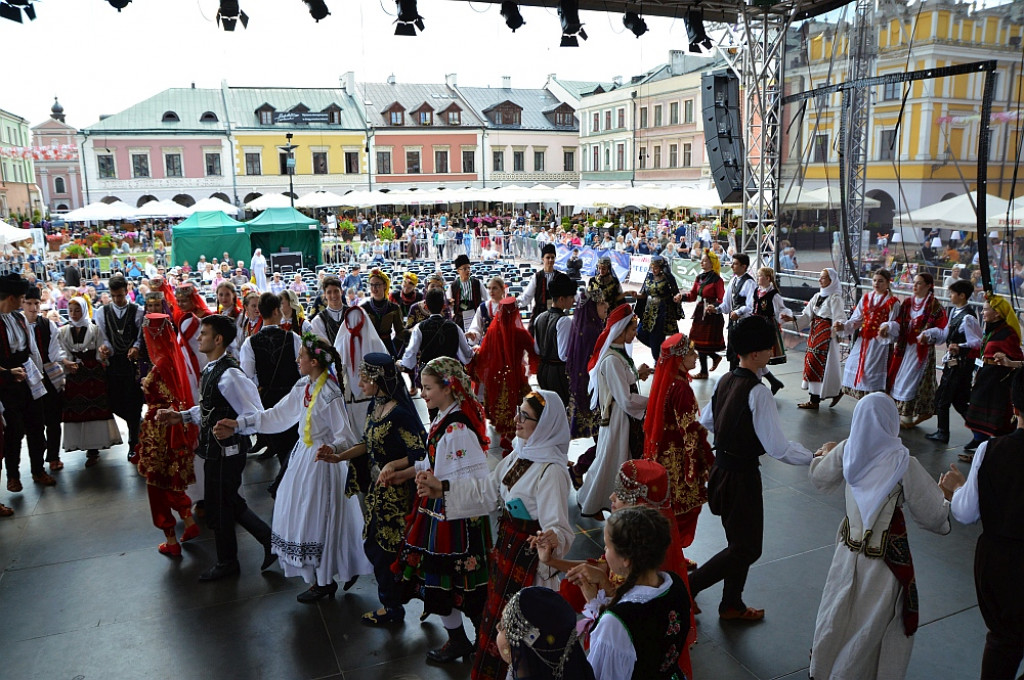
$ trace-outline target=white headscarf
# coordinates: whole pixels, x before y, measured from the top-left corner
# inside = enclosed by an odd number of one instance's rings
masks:
[[[840,293],[841,291],[841,286],[838,273],[834,268],[828,267],[824,268],[830,279],[830,284],[824,288],[820,288],[819,297],[824,298],[830,295]]]
[[[626,329],[635,316],[631,308],[629,313],[615,323],[610,327],[607,335],[598,355],[598,360],[589,374],[589,381],[591,393],[591,400],[590,409],[596,409],[598,405],[598,396],[597,392],[598,376],[598,367],[608,352],[613,343]]]
[[[83,297],[75,296],[69,302],[69,304],[73,303],[78,304],[82,312],[81,318],[77,321],[73,320],[69,314],[69,323],[74,327],[85,327],[92,323],[89,314],[89,306]]]
[[[851,427],[851,433],[845,444],[843,460],[843,472],[859,510],[865,528],[871,527],[889,494],[904,475],[909,463],[909,452],[899,437],[899,414],[893,399],[884,393],[876,392],[863,397],[855,407]]]
[[[358,385],[359,379],[359,367],[365,354],[377,352],[388,354],[388,350],[380,338],[366,311],[360,307],[349,307],[342,316],[341,323],[335,342],[335,347],[341,358],[341,362],[347,376],[347,386],[354,398],[361,399],[365,397]],[[349,324],[349,313],[354,315],[358,312],[364,318],[359,340],[352,336]],[[350,360],[350,346],[353,342],[356,345],[354,349],[355,362]]]
[[[568,463],[568,450],[571,438],[565,406],[558,395],[552,391],[536,389],[535,392],[543,398],[544,406],[535,430],[528,439],[524,440],[517,437],[514,445],[519,458],[539,463],[555,463],[564,466]]]

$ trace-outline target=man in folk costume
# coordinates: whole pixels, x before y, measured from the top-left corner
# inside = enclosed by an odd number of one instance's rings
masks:
[[[403,368],[418,375],[419,371],[431,360],[444,356],[457,359],[465,365],[472,359],[473,354],[463,331],[456,323],[444,318],[441,313],[444,305],[444,293],[434,288],[427,292],[425,300],[430,316],[413,328],[409,344],[400,362]],[[437,414],[430,413],[431,420]]]
[[[610,498],[620,466],[625,460],[641,458],[643,451],[643,432],[642,423],[648,399],[639,394],[638,383],[650,376],[651,368],[645,364],[637,369],[625,347],[635,339],[638,322],[629,304],[622,304],[610,314],[605,329],[599,337],[588,366],[590,370],[591,408],[599,408],[599,428],[595,463],[586,474],[582,486],[576,497],[584,516],[601,516],[602,511],[610,509]]]
[[[127,280],[122,276],[116,275],[109,280],[109,288],[112,302],[99,308],[95,314],[94,321],[100,331],[101,344],[99,352],[107,362],[106,374],[108,389],[108,398],[111,411],[126,422],[129,438],[128,457],[131,457],[137,447],[144,399],[140,384],[138,362],[144,316],[144,308],[127,300]]]
[[[730,338],[726,353],[730,372],[738,367],[738,359],[732,346],[731,337],[732,330],[738,320],[752,313],[752,308],[748,303],[748,299],[752,299],[757,287],[756,281],[749,273],[749,255],[742,253],[737,253],[732,259],[730,265],[733,275],[727,288],[725,296],[721,304],[717,306],[718,313],[728,317],[727,331]]]
[[[740,363],[739,367],[719,380],[711,403],[703,409],[700,422],[715,438],[716,459],[709,476],[708,497],[711,511],[722,518],[728,546],[692,573],[690,583],[692,597],[721,581],[725,581],[718,616],[724,620],[760,621],[764,616],[764,610],[748,607],[743,600],[743,592],[749,568],[760,556],[762,550],[764,514],[759,458],[766,453],[788,464],[808,465],[814,455],[802,445],[786,439],[771,392],[760,380],[756,372],[767,366],[774,347],[774,332],[766,319],[755,315],[740,320],[733,330],[733,340]]]
[[[972,282],[956,279],[948,287],[950,299],[953,304],[948,313],[949,321],[947,325],[944,343],[947,349],[943,359],[942,376],[936,395],[935,408],[937,419],[937,430],[925,437],[930,440],[947,444],[949,440],[949,412],[951,405],[962,416],[966,415],[970,401],[976,361],[982,342],[982,330],[974,310],[968,303],[975,290]]]
[[[237,419],[239,414],[261,411],[260,396],[256,387],[240,369],[237,360],[226,351],[234,341],[238,326],[224,315],[210,315],[202,320],[200,335],[200,351],[206,354],[209,362],[201,377],[199,404],[185,411],[162,409],[157,412],[157,420],[172,424],[195,424],[199,426],[198,454],[204,459],[206,510],[207,522],[214,531],[218,563],[200,575],[200,581],[213,581],[239,573],[235,524],[239,524],[258,540],[264,549],[263,571],[277,559],[271,551],[271,528],[251,510],[239,492],[250,439],[235,434],[220,440],[213,433],[214,426],[222,419]]]
[[[271,408],[288,395],[300,377],[297,364],[298,355],[301,348],[301,336],[280,328],[281,314],[280,298],[272,293],[263,293],[258,301],[262,323],[261,329],[243,342],[239,356],[240,367],[247,377],[256,384],[264,410]],[[263,433],[262,438],[269,452],[276,455],[280,464],[279,472],[268,488],[272,497],[276,498],[276,490],[286,470],[290,453],[298,439],[298,423],[283,432],[273,434]]]
[[[407,319],[412,308],[415,304],[423,300],[423,294],[418,288],[419,278],[415,272],[406,272],[403,276],[401,288],[390,293],[390,300],[400,307],[403,322]],[[411,330],[407,329],[396,335],[395,342],[397,357],[402,355],[411,335]]]
[[[58,329],[55,323],[39,314],[41,292],[38,287],[30,285],[23,301],[22,312],[34,337],[40,363],[37,367],[41,373],[47,393],[38,400],[43,412],[45,439],[46,460],[52,472],[63,469],[63,463],[60,458],[61,449],[62,413],[61,393],[64,384],[63,363],[65,356],[58,339]]]
[[[838,274],[834,268],[824,268],[819,277],[820,290],[808,302],[803,311],[795,320],[796,328],[808,327],[809,333],[804,363],[802,388],[809,390],[809,401],[798,404],[798,408],[806,410],[818,410],[822,398],[831,398],[830,408],[835,406],[843,395],[841,381],[842,371],[838,339],[835,324],[845,324],[846,317]]]
[[[454,266],[459,278],[450,285],[449,294],[456,323],[463,332],[468,330],[479,306],[486,297],[486,292],[483,282],[478,278],[471,276],[471,267],[469,257],[465,255],[460,255],[455,259]]]
[[[326,276],[321,283],[321,291],[327,308],[320,309],[311,322],[311,332],[322,338],[330,344],[334,344],[341,326],[342,318],[345,309],[344,298],[344,292],[341,281],[335,276]]]
[[[533,321],[546,309],[551,298],[550,284],[555,274],[556,247],[552,244],[548,243],[541,248],[542,269],[534,274],[519,300],[520,308],[531,308],[530,322],[532,327]]]
[[[44,470],[44,419],[41,403],[33,395],[31,375],[38,377],[39,358],[34,336],[20,310],[30,283],[19,275],[12,273],[0,277],[0,396],[4,409],[3,417],[6,422],[3,433],[4,441],[4,458],[7,468],[7,490],[15,494],[24,490],[20,478],[21,441],[27,437],[33,481],[44,486],[53,486],[57,482]]]
[[[1024,653],[1024,619],[1020,616],[1024,606],[1024,582],[1020,577],[1020,566],[1024,561],[1024,461],[1020,454],[1024,446],[1024,371],[1017,370],[1011,384],[1012,406],[1017,428],[1010,433],[984,442],[977,448],[967,479],[953,463],[940,480],[954,518],[965,525],[981,521],[983,530],[977,541],[974,566],[976,592],[980,611],[988,629],[981,670],[981,678],[1012,678],[1016,676]]]
[[[541,359],[537,374],[539,387],[558,393],[564,404],[569,404],[570,399],[569,378],[566,365],[571,333],[572,318],[567,314],[574,302],[577,285],[571,278],[560,272],[556,272],[550,284],[552,305],[532,321],[530,330],[535,340],[535,350]]]

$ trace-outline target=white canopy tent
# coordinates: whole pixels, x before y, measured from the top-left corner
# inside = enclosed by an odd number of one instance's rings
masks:
[[[790,192],[789,196],[784,200],[784,207],[789,210],[829,210],[841,208],[842,204],[839,186],[829,185],[818,189],[805,191],[797,189]],[[864,197],[864,207],[868,209],[881,207],[881,201],[868,197]]]
[[[263,211],[269,208],[282,208],[291,207],[292,203],[292,199],[287,195],[279,193],[277,194],[265,194],[246,204],[247,209],[255,211]]]
[[[295,205],[296,208],[323,208],[343,206],[347,205],[346,198],[333,192],[324,190],[320,190],[310,193],[296,200]]]
[[[135,209],[133,216],[135,218],[153,218],[162,219],[184,217],[189,216],[195,209],[187,207],[169,199],[165,199],[158,201],[150,201]]]
[[[977,192],[971,192],[942,201],[898,216],[893,225],[902,223],[906,226],[923,229],[968,230],[973,232],[977,226],[977,215],[976,208]],[[986,203],[986,211],[989,216],[1005,215],[1009,203],[1005,199],[989,194]]]
[[[206,212],[219,211],[232,216],[237,215],[239,208],[232,204],[221,199],[213,197],[208,197],[200,200],[190,207],[189,215],[195,212]]]
[[[69,212],[63,216],[63,220],[71,222],[104,221],[133,219],[137,209],[121,201],[117,201],[109,204],[99,201]]]
[[[18,228],[0,220],[0,245],[6,246],[28,240],[32,240],[32,235],[29,230]]]
[[[1015,231],[1024,228],[1024,195],[1015,199],[1009,203],[1009,209],[1004,208],[1002,212],[996,213],[990,210],[986,211],[989,213],[988,222],[989,227],[996,230],[1004,230],[1008,227]]]

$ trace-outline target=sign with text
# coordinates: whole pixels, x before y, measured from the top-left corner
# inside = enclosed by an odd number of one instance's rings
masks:
[[[329,123],[329,112],[273,112],[273,123],[305,124],[316,123]]]

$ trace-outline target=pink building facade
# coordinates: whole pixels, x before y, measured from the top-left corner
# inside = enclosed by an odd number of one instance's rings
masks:
[[[63,213],[84,206],[84,196],[82,186],[82,177],[78,158],[67,157],[61,160],[36,160],[34,164],[35,180],[41,194],[44,211],[53,214]],[[64,110],[55,97],[49,120],[31,128],[33,138],[32,145],[38,147],[59,147],[70,146],[77,147],[77,130],[72,126],[66,124]]]

